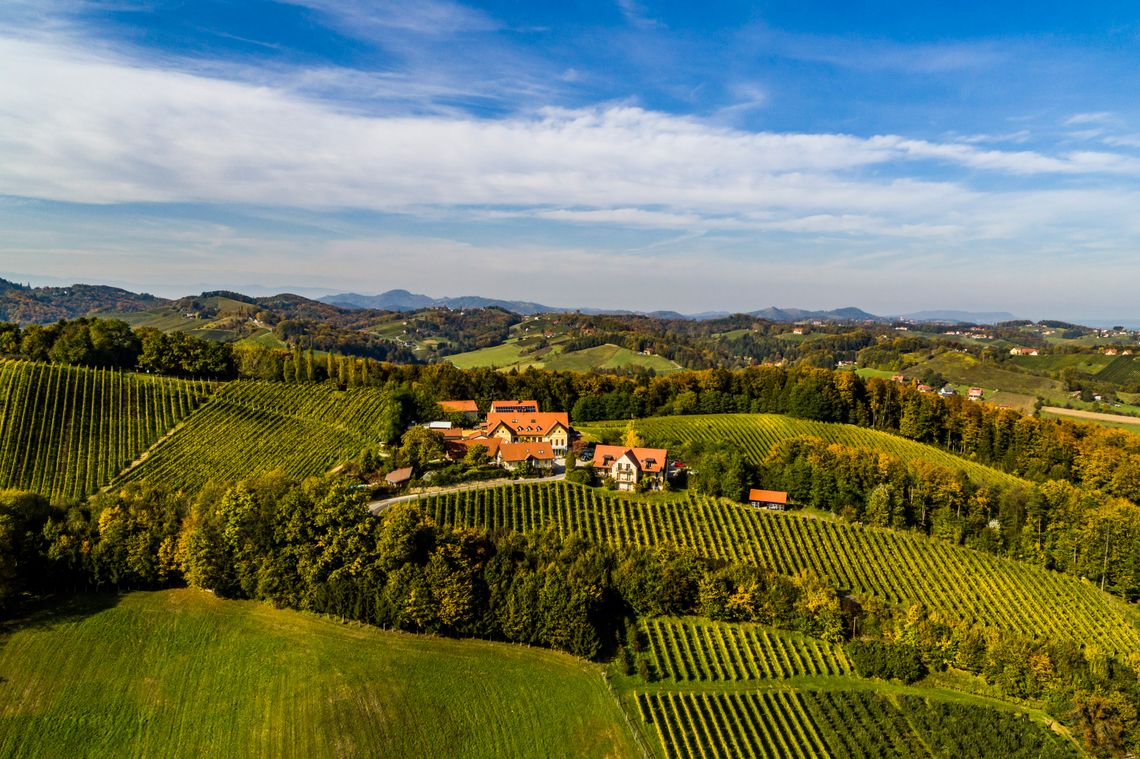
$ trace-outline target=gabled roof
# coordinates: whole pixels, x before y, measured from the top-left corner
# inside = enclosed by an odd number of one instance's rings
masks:
[[[385,480],[390,484],[397,485],[409,481],[412,477],[413,470],[412,467],[405,467],[394,470],[387,475],[386,474]]]
[[[469,449],[476,445],[481,445],[485,447],[489,458],[494,459],[503,440],[496,438],[479,437],[481,438],[470,438],[459,440],[449,440],[445,442],[445,447],[449,456],[453,459],[459,459],[464,457]]]
[[[440,401],[439,404],[445,412],[452,413],[478,413],[478,408],[475,400],[449,400],[445,401]]]
[[[501,425],[505,426],[516,435],[527,436],[546,435],[558,425],[569,431],[569,421],[567,412],[553,412],[539,413],[531,413],[489,414],[487,419],[486,428],[487,433],[491,434]]]
[[[786,504],[788,495],[787,492],[758,489],[750,489],[749,498],[749,502],[756,502]]]
[[[667,464],[667,449],[639,448],[632,448],[623,446],[599,445],[595,447],[593,464],[595,467],[610,468],[614,462],[628,454],[632,462],[639,470],[644,472],[655,473],[664,471]]]
[[[537,402],[534,400],[492,400],[489,414],[502,413],[537,413],[539,409]]]
[[[513,463],[520,462],[530,459],[542,461],[554,461],[554,454],[550,445],[546,443],[512,443],[502,442],[498,448],[498,457],[501,461]]]

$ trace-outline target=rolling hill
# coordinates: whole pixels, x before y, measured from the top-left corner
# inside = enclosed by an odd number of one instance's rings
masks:
[[[961,469],[976,483],[1009,485],[1023,482],[1018,478],[936,448],[884,432],[850,425],[812,421],[775,414],[710,414],[698,415],[652,417],[636,420],[636,429],[649,445],[678,449],[691,442],[730,443],[758,465],[779,442],[796,437],[811,436],[853,447],[872,448],[893,454],[905,460],[921,459],[951,469]],[[581,431],[597,439],[620,436],[630,422],[624,421],[590,423],[579,425]]]
[[[637,752],[618,705],[604,686],[600,667],[552,651],[480,641],[460,641],[390,632],[250,602],[222,600],[198,590],[172,590],[85,599],[50,613],[7,624],[0,641],[0,754],[8,757],[117,756],[214,757],[472,756],[519,757],[594,757],[635,756]]]
[[[460,527],[538,531],[553,527],[561,535],[576,533],[592,541],[620,545],[658,546],[671,542],[709,558],[756,564],[789,576],[809,567],[829,577],[842,591],[871,595],[894,604],[921,604],[957,617],[1029,637],[1047,636],[1104,646],[1107,650],[1123,652],[1140,648],[1137,610],[1084,581],[1035,566],[971,550],[909,532],[885,530],[792,514],[770,513],[726,500],[694,495],[639,498],[562,482],[538,484],[523,484],[429,496],[420,501],[422,509],[438,523]]]
[[[173,427],[193,413],[214,392],[213,384],[101,370],[26,362],[0,361],[0,488],[19,488],[33,490],[57,499],[76,498],[95,492]]]

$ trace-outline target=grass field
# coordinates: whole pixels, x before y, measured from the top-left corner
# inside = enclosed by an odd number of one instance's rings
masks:
[[[479,641],[460,641],[388,632],[248,602],[224,601],[197,590],[173,590],[85,600],[70,617],[60,612],[25,625],[11,624],[0,640],[0,755],[11,757],[149,756],[154,757],[602,757],[638,755],[617,704],[603,682],[600,667],[552,651]]]
[[[883,432],[849,425],[804,420],[776,414],[714,414],[702,415],[652,417],[636,420],[636,429],[649,444],[676,449],[693,441],[730,443],[750,460],[759,464],[780,441],[807,435],[819,437],[827,441],[855,447],[872,448],[896,455],[905,460],[923,459],[950,469],[962,469],[975,482],[1007,485],[1022,482],[1016,477],[956,456],[940,449]],[[613,421],[577,425],[581,431],[596,439],[611,437],[624,431],[629,421]]]
[[[907,376],[920,373],[924,369],[931,369],[940,373],[950,382],[967,386],[979,386],[987,389],[1035,397],[1060,398],[1065,396],[1063,387],[1059,381],[1046,377],[1014,371],[983,362],[970,355],[950,352],[941,354],[907,369]]]
[[[620,346],[607,344],[568,353],[562,352],[562,347],[555,337],[549,349],[529,354],[522,353],[531,340],[512,339],[500,345],[446,357],[447,361],[462,369],[491,366],[502,369],[516,368],[523,369],[531,366],[553,370],[588,372],[595,369],[602,370],[617,369],[638,366],[653,370],[659,374],[681,371],[681,367],[672,361],[661,356],[641,354]]]

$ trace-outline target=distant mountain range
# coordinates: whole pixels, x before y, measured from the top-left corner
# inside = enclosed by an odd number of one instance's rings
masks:
[[[527,301],[517,301],[471,296],[437,298],[396,288],[377,295],[350,293],[324,296],[316,300],[297,295],[279,295],[254,299],[239,293],[214,293],[272,308],[288,303],[290,312],[300,311],[310,318],[320,318],[318,312],[331,306],[343,309],[404,312],[433,308],[464,310],[495,307],[523,315],[577,311],[591,315],[644,316],[660,319],[708,320],[730,316],[733,312],[719,311],[684,314],[673,310],[644,311],[553,306]],[[147,310],[182,302],[131,292],[121,288],[98,285],[77,284],[64,287],[30,287],[0,279],[0,319],[25,323],[46,323],[97,313],[123,313]],[[825,310],[768,307],[751,312],[747,315],[776,322],[794,322],[807,320],[888,323],[901,319],[912,321],[989,324],[1016,319],[1009,312],[974,312],[954,310],[931,310],[893,316],[876,315],[854,307]]]
[[[734,312],[716,311],[687,314],[669,310],[652,311],[648,312],[618,309],[555,307],[527,301],[512,301],[473,296],[435,298],[401,289],[395,289],[376,295],[363,295],[356,293],[346,293],[320,297],[321,302],[346,308],[397,311],[408,311],[438,307],[465,309],[496,307],[524,315],[578,311],[585,314],[640,315],[663,319],[708,320],[730,316]],[[792,322],[817,319],[827,321],[864,322],[889,322],[901,319],[912,321],[994,323],[1016,319],[1009,312],[924,311],[896,316],[879,316],[854,307],[825,310],[769,307],[750,312],[751,316],[777,322]]]

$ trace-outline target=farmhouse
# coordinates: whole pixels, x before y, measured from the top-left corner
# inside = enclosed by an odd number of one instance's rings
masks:
[[[447,401],[440,401],[439,404],[445,413],[463,414],[468,421],[475,421],[478,417],[478,408],[475,400],[451,400]]]
[[[385,481],[390,485],[394,487],[398,487],[405,484],[411,480],[413,472],[412,467],[405,467],[394,470],[385,476]]]
[[[511,414],[538,413],[539,409],[537,402],[533,400],[496,400],[491,403],[489,414]]]
[[[976,387],[971,387],[968,392],[968,398],[971,400],[981,400],[984,396],[984,392],[982,388]]]
[[[1010,355],[1021,356],[1039,356],[1039,350],[1035,348],[1017,347],[1010,348]]]
[[[495,460],[501,466],[509,470],[513,470],[523,463],[528,462],[534,469],[550,471],[553,467],[555,455],[551,446],[546,443],[535,443],[531,442],[515,443],[504,442],[499,445]]]
[[[786,509],[788,494],[783,491],[776,491],[760,489],[750,489],[749,496],[749,502],[751,506],[758,508],[763,508],[771,510],[778,510],[782,511]]]
[[[505,442],[512,443],[526,442],[533,443],[541,442],[549,444],[557,455],[564,455],[567,449],[571,429],[567,413],[563,412],[493,413],[488,415],[484,431],[488,436],[497,437]]]
[[[609,445],[597,445],[594,453],[593,466],[598,473],[612,478],[618,490],[633,491],[641,480],[649,480],[643,487],[654,490],[659,490],[663,487],[668,475],[667,449],[633,448]]]

